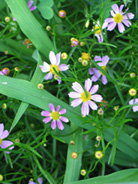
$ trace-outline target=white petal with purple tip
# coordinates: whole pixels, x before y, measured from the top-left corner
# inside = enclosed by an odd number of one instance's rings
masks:
[[[69,69],[69,65],[64,64],[60,64],[62,65],[59,65],[59,70],[61,71],[65,71]]]
[[[51,113],[48,111],[42,111],[41,114],[43,116],[50,116]]]
[[[125,28],[123,24],[122,23],[118,23],[118,28],[120,33],[123,33],[125,30]]]
[[[49,123],[50,122],[52,118],[50,117],[46,117],[48,118],[44,118],[43,121],[45,123]]]
[[[89,91],[92,85],[92,80],[88,78],[89,79],[85,80],[85,88],[88,92]]]
[[[90,100],[88,103],[92,110],[97,110],[98,106],[92,101]]]
[[[95,85],[91,88],[90,93],[91,95],[96,93],[98,91],[99,87],[99,85]]]
[[[76,99],[71,102],[71,106],[75,107],[81,104],[82,102],[83,101],[79,98],[77,99]]]
[[[5,132],[4,130],[0,137],[2,139],[6,138],[7,136],[8,138],[9,133],[6,129]]]
[[[2,134],[4,129],[4,124],[0,124],[0,138]]]
[[[56,58],[55,53],[52,51],[50,51],[49,55],[49,59],[52,65],[55,65],[57,61]]]
[[[66,123],[69,122],[68,118],[64,117],[65,116],[60,116],[60,120],[61,120]]]
[[[82,105],[81,109],[81,113],[84,117],[85,116],[89,114],[89,107],[88,102],[84,102]]]
[[[107,83],[107,77],[104,75],[102,75],[102,82],[105,86]]]
[[[44,78],[45,80],[49,80],[52,79],[53,75],[53,74],[49,72]]]
[[[108,24],[108,26],[107,30],[112,31],[116,26],[116,22],[111,22],[113,23]]]
[[[72,85],[72,87],[76,92],[81,93],[83,92],[83,88],[82,87],[78,82],[74,82]]]
[[[111,6],[115,13],[119,13],[119,8],[117,4],[114,4]]]
[[[98,95],[91,95],[91,99],[97,102],[101,102],[103,98],[101,97],[103,96],[96,94]]]
[[[81,96],[81,94],[76,92],[71,92],[67,95],[69,95],[69,97],[74,98],[80,98]]]

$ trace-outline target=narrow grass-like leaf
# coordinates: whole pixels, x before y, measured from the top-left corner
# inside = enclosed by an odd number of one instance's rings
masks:
[[[31,11],[29,9],[25,0],[5,0],[8,5],[10,8],[20,27],[23,32],[32,42],[35,47],[46,57],[48,57],[49,52],[52,50],[53,50],[53,45],[51,41],[47,35],[47,34],[43,29],[41,25],[33,15]]]
[[[129,183],[127,182],[133,182],[134,180],[135,184],[138,183],[137,180],[138,182],[138,169],[127,169],[125,170],[116,172],[105,176],[101,176],[95,177],[91,179],[83,180],[75,182],[70,182],[66,184],[94,184],[92,183],[99,184],[112,184],[116,183],[117,184],[121,183],[124,184],[125,182]]]

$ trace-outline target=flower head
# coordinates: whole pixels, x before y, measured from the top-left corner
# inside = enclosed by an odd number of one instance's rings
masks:
[[[34,2],[31,0],[30,0],[27,5],[30,10],[30,11],[34,11],[37,7],[36,6],[32,6]],[[13,20],[16,21],[16,18],[14,17],[13,16]]]
[[[134,112],[138,111],[138,98],[134,98],[136,99],[133,99],[129,101],[129,105],[133,105],[137,104],[137,105],[132,107],[132,108]]]
[[[72,47],[76,47],[79,43],[79,40],[75,38],[71,38],[71,45]]]
[[[104,156],[102,151],[96,151],[95,153],[95,157],[98,159],[100,159]]]
[[[12,145],[13,143],[13,142],[6,140],[2,140],[5,139],[7,136],[8,138],[9,132],[6,130],[4,130],[4,124],[0,124],[0,147],[4,149]],[[8,149],[10,150],[14,148],[15,147],[13,146]],[[8,151],[7,153],[9,153]]]
[[[102,97],[101,95],[95,94],[97,91],[99,87],[99,85],[94,85],[92,88],[92,80],[88,79],[86,80],[85,81],[85,91],[82,87],[78,82],[74,82],[72,85],[72,87],[75,91],[76,92],[71,92],[67,95],[72,98],[77,98],[71,102],[71,106],[75,107],[81,104],[82,103],[83,103],[81,109],[81,113],[84,117],[85,116],[89,114],[89,107],[94,110],[98,110],[96,109],[98,108],[94,101],[99,102],[101,102],[103,98]]]
[[[104,29],[107,25],[107,24],[105,21],[102,26],[100,24],[99,19],[94,26],[95,27],[91,30],[95,32],[94,33],[97,38],[99,43],[102,43],[103,41],[102,29]]]
[[[131,96],[135,96],[137,93],[136,89],[132,88],[129,90],[129,95]]]
[[[102,77],[102,82],[105,86],[107,83],[107,79],[105,75],[99,70],[96,68],[90,68],[89,70],[89,74],[92,75],[93,75],[91,79],[92,79],[92,81],[96,82],[100,77],[101,75]],[[99,56],[95,56],[94,60],[95,62],[98,61],[103,61],[98,63],[97,64],[105,71],[107,71],[106,66],[109,61],[109,57],[106,55],[107,56],[103,56],[102,58]]]
[[[105,19],[105,22],[108,23],[107,26],[107,30],[112,31],[116,26],[117,25],[118,25],[118,29],[120,33],[122,33],[126,30],[125,29],[124,25],[128,27],[130,27],[131,23],[129,20],[129,19],[133,19],[134,18],[134,14],[132,13],[127,13],[122,11],[122,10],[124,6],[125,5],[121,5],[119,8],[117,4],[113,4],[112,7],[113,10],[111,10],[111,14],[113,17],[114,18],[109,18]]]
[[[64,10],[60,10],[58,13],[59,17],[61,18],[65,18],[66,16],[66,12]]]
[[[38,183],[41,184],[42,184],[43,180],[43,178],[38,178]],[[28,184],[37,184],[37,183],[30,180]]]
[[[40,65],[40,68],[43,73],[47,73],[48,72],[44,78],[46,80],[52,79],[54,75],[55,78],[58,78],[56,77],[58,72],[59,74],[59,71],[65,71],[69,69],[69,65],[63,64],[60,65],[60,59],[61,53],[58,53],[56,56],[55,53],[52,51],[50,51],[49,55],[49,59],[51,63],[50,66],[48,63],[44,62],[43,61],[43,65]]]
[[[64,123],[68,123],[70,121],[65,117],[60,115],[62,115],[66,113],[66,109],[64,109],[60,110],[60,105],[57,106],[56,111],[54,105],[50,103],[49,106],[49,107],[51,111],[52,112],[46,111],[42,111],[41,114],[42,116],[46,116],[45,120],[44,118],[43,121],[45,123],[47,123],[51,121],[52,119],[51,127],[52,129],[56,129],[56,122],[58,127],[61,131],[62,130],[64,129],[64,127],[61,121],[66,122]]]

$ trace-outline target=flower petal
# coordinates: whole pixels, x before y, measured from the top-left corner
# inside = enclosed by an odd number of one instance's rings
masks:
[[[82,102],[83,101],[79,98],[77,99],[76,99],[71,102],[71,106],[74,107],[75,107],[81,104]]]
[[[89,68],[89,74],[92,75],[93,75],[93,72],[91,68]]]
[[[108,23],[109,22],[104,22],[102,26],[102,29],[105,29],[107,27]]]
[[[57,54],[56,55],[56,65],[59,65],[60,63],[61,52]]]
[[[102,61],[102,58],[99,56],[95,56],[94,59],[94,61]]]
[[[68,94],[70,98],[80,98],[81,96],[81,94],[76,92],[71,92]]]
[[[102,57],[102,62],[104,66],[107,65],[108,61],[109,63],[109,57],[107,55]]]
[[[84,91],[82,87],[78,82],[74,82],[72,85],[72,87],[76,92],[81,93]]]
[[[134,106],[132,107],[134,112],[138,111],[138,105],[136,106]]]
[[[54,129],[56,129],[56,121],[54,119],[51,124],[51,128]]]
[[[49,107],[52,112],[56,111],[55,110],[55,108],[53,104],[51,103],[49,103]]]
[[[49,72],[44,78],[45,80],[49,80],[52,79],[53,76],[52,73]]]
[[[96,94],[98,95],[91,95],[91,99],[97,102],[101,102],[103,98],[101,97],[103,96]]]
[[[102,82],[105,86],[107,83],[107,79],[105,75],[102,75]]]
[[[58,105],[56,111],[59,112],[60,106],[61,105]]]
[[[42,184],[43,180],[43,178],[38,178],[38,180],[39,184]]]
[[[118,28],[120,33],[123,33],[125,30],[125,28],[123,24],[122,23],[118,23]]]
[[[104,20],[106,21],[105,22],[109,23],[114,22],[114,19],[112,18],[108,18]]]
[[[90,93],[91,95],[96,93],[98,91],[99,87],[99,85],[95,85],[91,88]]]
[[[100,78],[101,74],[99,70],[95,68],[93,68],[93,72],[94,74],[91,79],[93,79],[91,80],[95,82]]]
[[[3,132],[4,128],[4,124],[2,124],[4,123],[0,124],[0,139]]]
[[[59,120],[57,120],[57,125],[60,130],[63,130],[64,128],[63,123]]]
[[[122,19],[133,19],[135,15],[132,13],[128,13],[122,17],[124,18]]]
[[[125,26],[130,27],[131,23],[129,20],[125,19],[123,20],[122,21],[124,25],[125,23]]]
[[[39,66],[42,72],[45,72],[43,73],[50,71],[50,65],[48,63],[44,62],[42,63],[44,64]]]
[[[108,24],[108,26],[107,30],[112,31],[116,26],[116,22],[111,22],[113,23]]]
[[[69,122],[68,118],[64,117],[65,116],[60,116],[60,120],[61,120],[66,123]]]
[[[52,65],[55,65],[57,61],[56,58],[55,53],[52,51],[50,51],[49,55],[49,59]]]
[[[32,5],[34,3],[32,2],[34,1],[30,0],[27,5],[29,9]]]
[[[68,70],[70,65],[62,64],[60,66],[59,64],[59,69],[60,71],[64,71]]]
[[[7,138],[9,134],[8,130],[7,130],[3,131],[3,132],[0,137],[2,139],[6,138],[6,136]]]
[[[46,117],[48,118],[44,118],[43,121],[45,123],[49,123],[50,122],[52,118],[50,117]]]
[[[85,88],[88,92],[89,91],[92,85],[92,80],[88,78],[89,79],[85,80]]]
[[[121,5],[119,9],[119,13],[122,14],[122,12],[124,5]]]
[[[1,146],[1,148],[6,148],[12,145],[13,143],[13,142],[5,140],[3,140]],[[14,148],[14,146],[13,146],[9,148],[10,150]]]
[[[103,42],[103,38],[102,33],[100,34],[99,35],[97,34],[94,35],[97,37],[99,43],[102,43]]]
[[[111,6],[115,13],[119,13],[119,8],[117,4],[114,4]]]
[[[66,109],[62,109],[59,113],[61,115],[66,113]]]
[[[88,102],[84,102],[82,105],[81,109],[81,113],[84,117],[89,114],[89,107]]]
[[[91,109],[96,110],[97,110],[98,106],[92,101],[90,100],[88,103],[91,108]]]
[[[32,6],[30,9],[30,11],[34,11],[37,7],[36,6]]]
[[[50,116],[51,113],[48,111],[42,111],[41,114],[43,116]]]

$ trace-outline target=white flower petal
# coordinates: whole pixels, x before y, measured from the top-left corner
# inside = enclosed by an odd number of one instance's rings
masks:
[[[55,54],[53,51],[50,51],[49,55],[49,59],[52,65],[55,65],[57,62]]]
[[[89,91],[92,85],[92,80],[88,78],[89,79],[85,80],[85,88],[88,92]]]
[[[72,85],[72,87],[76,92],[81,93],[84,91],[82,87],[78,82],[74,82]]]

